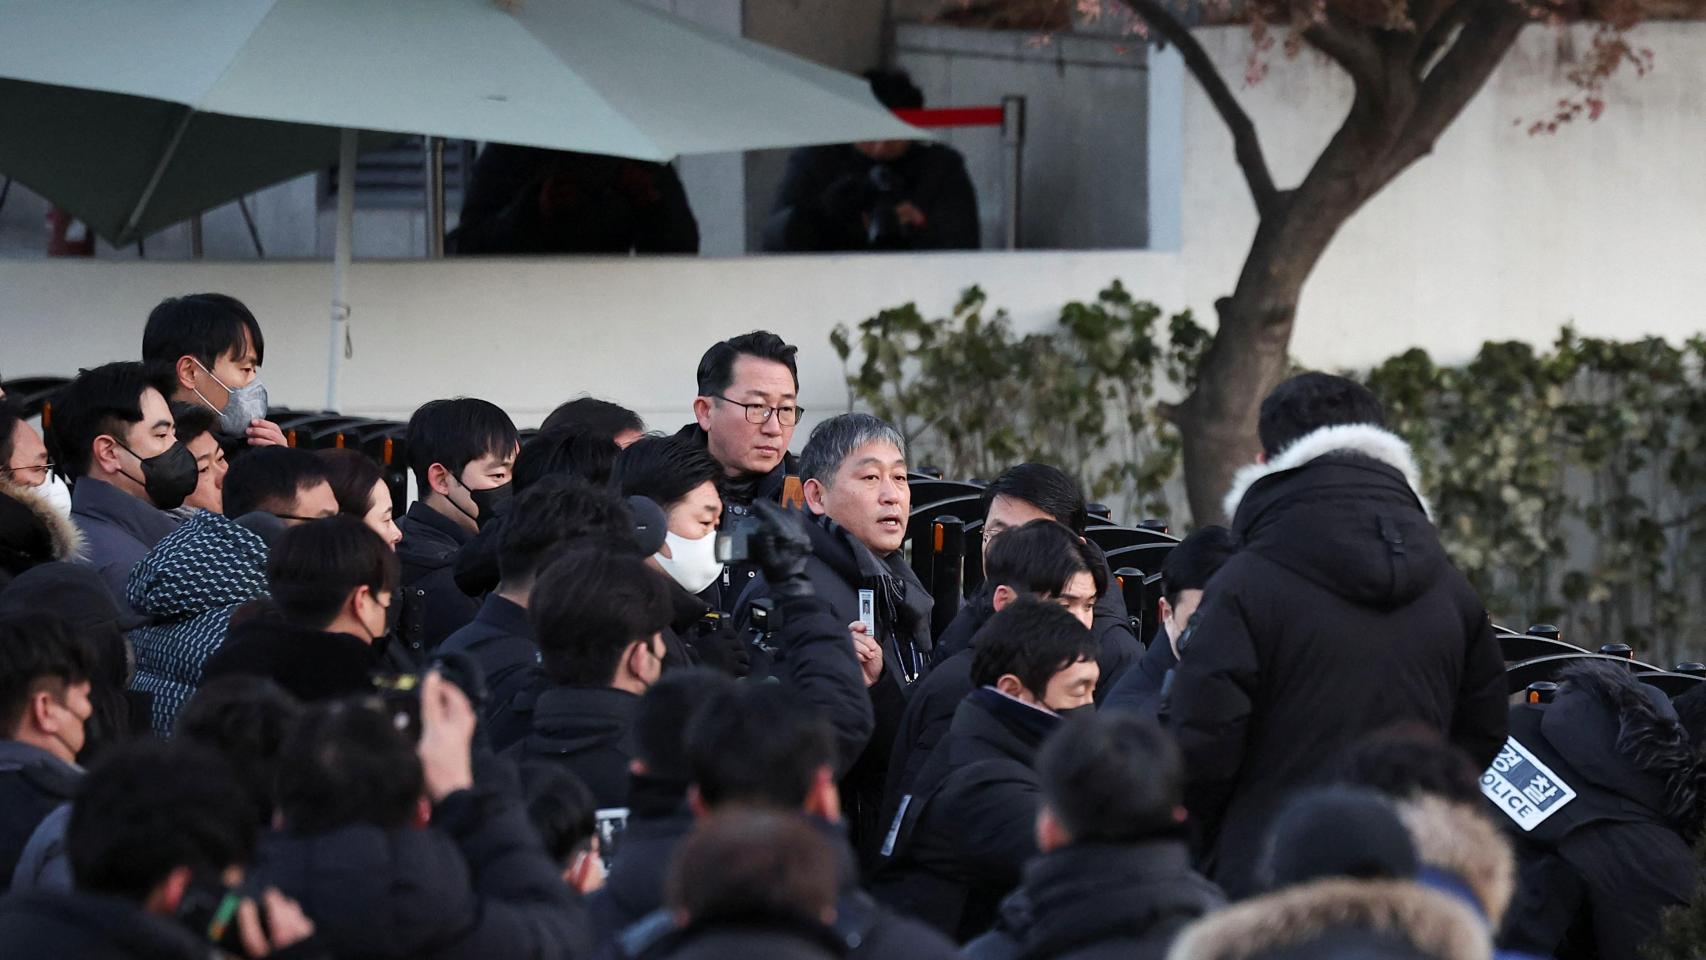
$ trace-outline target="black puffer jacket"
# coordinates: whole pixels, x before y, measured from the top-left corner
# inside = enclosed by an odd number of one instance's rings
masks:
[[[617,941],[617,957],[669,955],[670,941],[683,939],[681,934],[669,930],[668,915],[663,909],[665,875],[674,850],[693,830],[691,818],[667,817],[648,820],[638,845],[628,846],[636,825],[631,822],[606,887],[590,900],[602,935],[611,919],[624,918],[627,929]],[[953,944],[937,932],[912,919],[883,908],[859,887],[854,859],[843,826],[816,818],[807,821],[827,839],[837,853],[838,881],[837,915],[832,930],[838,951],[853,960],[954,960],[958,955]],[[647,915],[633,917],[632,910],[647,904]]]
[[[79,960],[210,960],[210,946],[174,920],[146,912],[138,905],[118,898],[85,893],[36,891],[12,895],[0,902],[0,941],[8,958],[75,958]]]
[[[8,889],[20,858],[41,821],[61,805],[70,801],[81,781],[82,771],[35,746],[12,740],[0,740],[0,894]]]
[[[479,608],[479,601],[463,591],[457,584],[454,572],[460,549],[472,540],[473,534],[418,500],[397,523],[404,536],[396,548],[400,563],[403,606],[399,622],[398,655],[405,654],[418,662],[437,649],[447,637],[473,620]]]
[[[1000,901],[1019,884],[1024,864],[1037,853],[1034,824],[1041,798],[1040,781],[1032,765],[1037,748],[1060,723],[1060,717],[1005,696],[990,688],[980,688],[964,699],[950,729],[919,774],[911,797],[888,830],[893,841],[872,885],[872,892],[889,907],[915,916],[960,943],[982,934],[993,925]]]
[[[277,833],[262,837],[255,877],[296,900],[315,925],[317,942],[338,958],[463,958],[514,957],[575,959],[587,956],[593,945],[586,909],[563,882],[518,803],[506,794],[478,788],[451,795],[435,812],[431,828],[384,830],[370,825],[354,825],[317,835]]]
[[[521,742],[506,750],[504,755],[518,763],[537,761],[559,764],[579,778],[592,792],[600,809],[626,807],[628,798],[629,766],[634,754],[632,729],[640,698],[631,693],[611,688],[552,686],[539,695],[532,713],[532,730]]]
[[[358,636],[297,626],[274,614],[254,618],[231,628],[224,643],[208,659],[203,670],[204,682],[226,675],[248,675],[269,678],[301,701],[314,702],[373,693],[372,675],[381,663],[378,650]]]
[[[1003,902],[996,929],[967,945],[963,955],[970,960],[1160,960],[1182,927],[1224,905],[1225,900],[1218,888],[1191,869],[1188,846],[1177,840],[1128,845],[1077,844],[1038,856],[1026,866],[1023,885]]]
[[[898,552],[882,559],[828,518],[821,515],[804,524],[813,544],[806,571],[816,599],[828,608],[825,630],[835,627],[846,640],[849,657],[857,670],[848,625],[859,619],[859,591],[870,590],[874,596],[877,631],[884,655],[883,672],[876,683],[867,688],[874,721],[868,744],[842,779],[842,806],[862,864],[872,863],[882,834],[881,811],[891,752],[909,696],[928,671],[932,647],[930,628],[932,598]],[[768,587],[761,575],[748,593],[749,597],[769,595]]]
[[[1228,499],[1241,549],[1210,582],[1170,690],[1170,722],[1186,758],[1188,806],[1209,840],[1210,875],[1235,897],[1248,893],[1251,869],[1276,805],[1289,791],[1318,779],[1355,738],[1397,723],[1420,724],[1446,735],[1480,766],[1492,760],[1505,736],[1506,689],[1502,659],[1480,598],[1447,558],[1417,493],[1414,464],[1402,440],[1370,425],[1328,427],[1303,437],[1265,466],[1247,471]]]
[[[1689,902],[1701,872],[1689,843],[1698,836],[1706,809],[1706,769],[1665,696],[1618,668],[1587,664],[1566,670],[1558,698],[1550,704],[1512,706],[1510,713],[1511,742],[1484,777],[1494,817],[1509,831],[1518,855],[1518,885],[1500,943],[1507,948],[1551,956],[1595,955],[1608,960],[1633,960],[1659,927],[1664,908]]]

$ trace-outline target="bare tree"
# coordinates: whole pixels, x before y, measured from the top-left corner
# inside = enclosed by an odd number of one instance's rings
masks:
[[[1260,221],[1232,293],[1216,301],[1219,326],[1192,394],[1162,411],[1183,433],[1187,491],[1194,519],[1202,524],[1222,518],[1221,499],[1235,470],[1258,449],[1255,428],[1260,401],[1283,377],[1302,288],[1340,227],[1384,187],[1428,153],[1505,57],[1526,24],[1593,16],[1599,23],[1591,50],[1571,77],[1579,90],[1530,132],[1547,132],[1578,116],[1598,116],[1602,83],[1625,62],[1644,72],[1651,53],[1630,48],[1623,37],[1636,11],[1571,11],[1526,0],[1261,0],[1238,11],[1264,39],[1272,23],[1289,25],[1288,49],[1313,47],[1351,78],[1355,93],[1342,123],[1298,185],[1283,188],[1275,182],[1255,126],[1205,49],[1168,0],[1088,0],[1090,6],[1119,3],[1144,21],[1154,38],[1174,45],[1231,134],[1236,158]]]

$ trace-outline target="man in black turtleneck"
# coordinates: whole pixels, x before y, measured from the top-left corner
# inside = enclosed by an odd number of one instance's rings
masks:
[[[697,370],[697,396],[693,403],[695,420],[676,435],[703,444],[725,472],[720,487],[724,507],[721,530],[731,530],[736,520],[748,515],[753,501],[763,499],[796,507],[802,502],[794,455],[787,453],[799,418],[796,348],[767,331],[756,331],[715,344],[703,355]],[[718,609],[734,613],[731,606],[759,571],[755,563],[731,564],[702,597]]]

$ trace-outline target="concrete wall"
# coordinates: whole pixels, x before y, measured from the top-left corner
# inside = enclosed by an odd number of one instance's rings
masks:
[[[893,64],[909,71],[931,106],[970,106],[998,104],[1005,95],[1023,95],[1028,103],[1022,169],[1020,246],[1026,248],[1114,249],[1148,246],[1148,79],[1146,48],[1113,38],[1060,36],[1042,45],[1034,32],[979,30],[902,23],[896,30]],[[963,153],[978,195],[984,247],[1004,246],[1009,158],[999,127],[944,131],[943,140]]]
[[[1568,93],[1557,32],[1534,26],[1432,152],[1368,205],[1338,236],[1304,291],[1293,352],[1311,365],[1355,365],[1408,346],[1422,345],[1447,359],[1462,359],[1487,339],[1549,340],[1569,320],[1591,335],[1629,338],[1648,333],[1683,339],[1706,327],[1706,178],[1699,173],[1706,150],[1706,23],[1654,23],[1638,29],[1631,41],[1655,52],[1654,70],[1642,79],[1627,72],[1609,86],[1604,116],[1548,137],[1530,137],[1524,128]],[[1183,245],[1188,301],[1201,311],[1231,288],[1255,228],[1254,208],[1232,161],[1231,139],[1194,82],[1184,84]],[[1290,61],[1275,52],[1268,79],[1251,89],[1239,83],[1250,40],[1244,30],[1222,28],[1198,31],[1254,119],[1280,185],[1294,185],[1341,118],[1350,98],[1349,80],[1311,53]]]
[[[930,313],[945,311],[963,286],[978,282],[1028,330],[1047,325],[1067,299],[1088,297],[1116,275],[1141,296],[1212,318],[1212,300],[1230,289],[1255,225],[1250,201],[1232,166],[1229,139],[1193,83],[1183,83],[1179,253],[1091,252],[703,259],[357,263],[351,285],[356,355],[344,384],[348,409],[394,415],[429,397],[467,391],[488,394],[527,421],[565,397],[587,390],[636,405],[664,426],[677,421],[698,355],[713,338],[765,325],[804,345],[807,406],[824,411],[845,405],[839,369],[824,340],[830,328],[914,298]],[[1293,352],[1305,363],[1328,368],[1365,365],[1415,345],[1448,362],[1465,359],[1490,337],[1548,342],[1568,320],[1592,335],[1687,337],[1700,331],[1706,285],[1706,181],[1697,173],[1706,147],[1706,101],[1697,96],[1706,62],[1706,25],[1664,24],[1642,28],[1635,40],[1656,52],[1653,74],[1612,84],[1605,118],[1549,138],[1530,138],[1513,122],[1540,114],[1563,90],[1554,33],[1536,27],[1436,150],[1349,223],[1305,291]],[[136,353],[143,315],[163,296],[203,289],[226,290],[254,303],[270,334],[268,376],[280,401],[313,406],[322,398],[328,263],[0,262],[0,374],[54,373]],[[1238,91],[1256,117],[1281,183],[1294,182],[1339,117],[1349,90],[1313,56],[1287,61],[1277,55],[1266,83]],[[1240,30],[1209,30],[1202,35],[1224,67],[1239,77],[1248,39]]]
[[[911,298],[932,315],[944,313],[966,285],[982,284],[996,302],[1013,308],[1018,325],[1030,328],[1052,323],[1065,296],[1091,296],[1114,275],[1168,303],[1180,296],[1174,257],[1133,252],[1064,254],[1005,253],[754,258],[548,259],[357,262],[349,282],[354,357],[344,365],[342,407],[352,413],[398,417],[427,399],[460,394],[482,395],[507,408],[522,425],[536,423],[557,403],[584,392],[619,401],[641,412],[654,427],[674,428],[687,420],[697,359],[712,341],[767,326],[801,347],[802,402],[813,421],[848,408],[842,370],[826,339],[836,323],[852,323]],[[273,402],[316,409],[324,400],[330,265],[317,262],[241,264],[53,260],[32,262],[0,261],[0,376],[69,372],[107,360],[135,358],[147,310],[165,296],[200,290],[228,291],[252,306],[267,333],[266,379]]]

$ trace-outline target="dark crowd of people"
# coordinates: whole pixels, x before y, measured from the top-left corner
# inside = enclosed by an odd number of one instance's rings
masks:
[[[1260,407],[1260,444],[1226,500],[1230,525],[1201,527],[1167,552],[1147,646],[1104,554],[1084,535],[1092,517],[1068,465],[1016,464],[982,487],[983,587],[944,617],[905,556],[912,502],[907,444],[894,426],[862,412],[824,418],[801,444],[795,347],[762,330],[711,344],[681,397],[685,427],[658,433],[619,405],[584,397],[563,404],[528,441],[496,404],[459,396],[415,410],[403,441],[414,499],[400,504],[381,466],[355,450],[300,450],[268,416],[261,323],[235,298],[203,293],[164,301],[145,320],[140,357],[81,370],[41,415],[0,405],[0,890],[0,952],[9,958],[897,958],[994,960],[1636,957],[1695,896],[1706,789],[1706,710],[1694,692],[1672,700],[1621,668],[1572,667],[1553,696],[1512,699],[1487,611],[1443,550],[1411,456],[1365,387],[1322,373],[1288,379]]]

